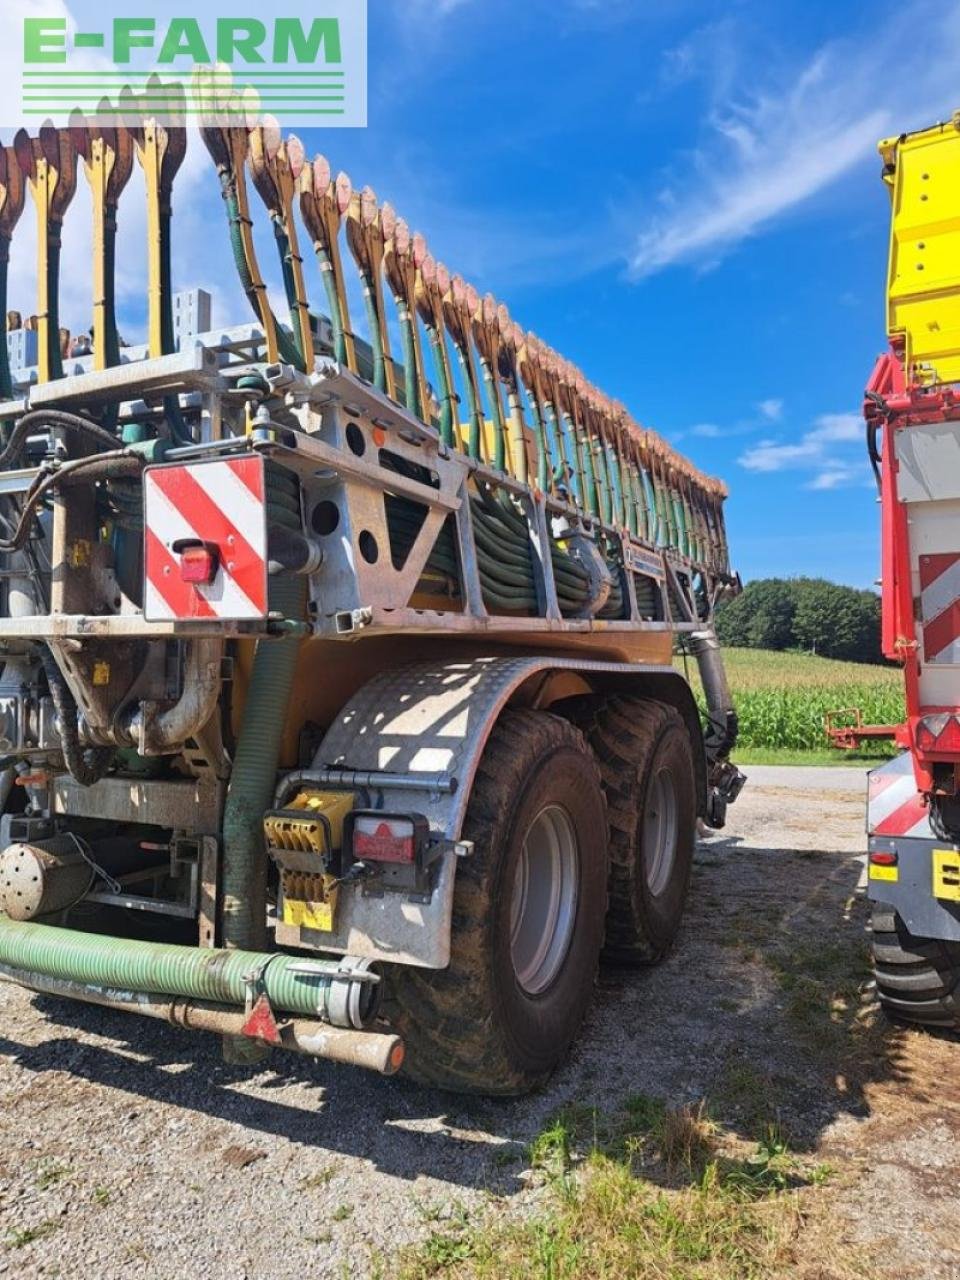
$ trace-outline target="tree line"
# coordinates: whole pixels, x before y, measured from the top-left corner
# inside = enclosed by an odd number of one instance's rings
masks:
[[[721,605],[717,612],[717,633],[724,645],[771,650],[800,650],[826,657],[866,663],[881,663],[880,634],[881,603],[876,593],[840,585],[818,578],[769,578],[749,582],[740,596]]]

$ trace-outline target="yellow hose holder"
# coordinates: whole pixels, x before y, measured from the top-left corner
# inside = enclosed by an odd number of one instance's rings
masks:
[[[272,850],[313,853],[327,858],[342,845],[343,823],[347,815],[355,806],[356,792],[325,791],[301,791],[286,808],[266,814],[264,821],[264,832],[267,844]]]
[[[334,929],[339,890],[336,878],[325,874],[313,875],[284,871],[281,876],[282,898],[282,920],[285,925],[299,928],[330,932]]]

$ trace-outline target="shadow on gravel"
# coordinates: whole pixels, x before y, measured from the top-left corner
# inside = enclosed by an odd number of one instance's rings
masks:
[[[33,1073],[65,1073],[111,1090],[287,1138],[293,1144],[366,1159],[383,1172],[411,1180],[421,1173],[465,1187],[485,1187],[507,1196],[520,1189],[530,1143],[564,1110],[574,1107],[581,1117],[604,1117],[643,1114],[647,1102],[672,1109],[704,1101],[711,1117],[751,1141],[777,1130],[797,1150],[813,1150],[826,1127],[841,1115],[867,1116],[872,1085],[908,1080],[902,1032],[890,1027],[875,1011],[870,993],[864,899],[858,887],[862,863],[852,855],[757,848],[733,838],[703,844],[698,854],[688,919],[676,950],[655,970],[602,970],[595,1004],[571,1057],[546,1088],[532,1097],[505,1102],[455,1097],[325,1064],[276,1054],[265,1068],[249,1071],[223,1065],[216,1041],[119,1013],[37,996],[34,1005],[56,1026],[74,1028],[83,1039],[56,1038],[28,1048],[0,1038],[0,1051]]]

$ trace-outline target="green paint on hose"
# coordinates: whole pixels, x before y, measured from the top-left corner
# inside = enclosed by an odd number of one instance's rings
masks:
[[[291,970],[304,964],[302,957],[256,951],[211,949],[119,938],[29,922],[15,922],[0,914],[0,963],[16,969],[104,988],[120,988],[143,993],[243,1006],[247,995],[247,976],[262,974],[263,986],[273,1008],[294,1014],[313,1016],[324,1013],[336,961],[320,961],[315,972],[302,975]]]
[[[560,429],[566,484],[572,493],[575,504],[582,507],[584,505],[583,482],[578,449],[573,422],[569,414],[561,410],[560,421]]]
[[[416,366],[414,334],[410,312],[402,295],[395,295],[396,308],[403,355],[404,391],[404,403],[409,412],[418,417],[422,417]]]
[[[468,440],[468,456],[481,461],[482,415],[471,371],[469,355],[459,342],[455,342],[458,360],[460,365],[463,385],[466,391],[469,427]]]
[[[282,737],[300,644],[298,634],[276,639],[262,639],[258,642],[240,727],[223,817],[223,940],[227,948],[262,948],[266,938],[266,891],[267,865],[262,826],[264,813],[271,805],[277,774]],[[284,574],[270,579],[269,608],[287,618],[302,619],[305,607],[305,580]],[[281,524],[300,531],[300,514],[284,501],[286,489],[292,497],[297,481],[282,473],[268,473],[267,524]]]
[[[491,411],[491,419],[494,430],[494,449],[493,466],[500,471],[505,470],[506,457],[505,444],[505,425],[497,380],[488,361],[481,355],[480,362],[482,375],[487,396]]]
[[[316,242],[314,247],[326,295],[333,338],[333,350],[335,361],[344,366],[347,360],[346,342],[339,296],[337,292],[332,263],[326,250],[320,242]]]
[[[439,398],[440,410],[439,428],[442,442],[451,448],[456,444],[453,426],[454,419],[453,410],[453,393],[448,376],[442,335],[436,325],[425,323],[440,392]]]
[[[298,318],[299,304],[297,296],[291,249],[288,236],[279,215],[271,212],[271,217],[280,264],[286,299],[289,307],[292,333],[292,341],[298,354],[296,366],[300,371],[306,371],[309,367],[308,362],[313,353],[304,352]]]
[[[386,380],[385,359],[377,309],[374,279],[369,273],[361,270],[362,292],[365,311],[369,332],[371,349],[373,356],[373,375],[371,381],[380,392],[386,392]]]
[[[244,251],[241,229],[241,218],[234,180],[228,171],[222,171],[221,176],[221,189],[225,204],[230,232],[230,239],[236,267],[245,293],[258,320],[262,319],[258,303],[258,291],[252,279]],[[291,337],[279,324],[271,311],[271,320],[277,334],[278,353],[284,362],[299,367],[299,351]]]

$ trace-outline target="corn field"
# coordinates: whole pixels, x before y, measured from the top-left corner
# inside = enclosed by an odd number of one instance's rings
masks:
[[[899,669],[833,661],[806,654],[730,648],[723,652],[740,724],[739,746],[748,749],[822,750],[827,746],[823,725],[826,712],[859,706],[865,723],[897,724],[904,716],[902,677]],[[694,661],[688,663],[688,674],[702,704]],[[890,743],[871,747],[872,752],[892,753]]]

